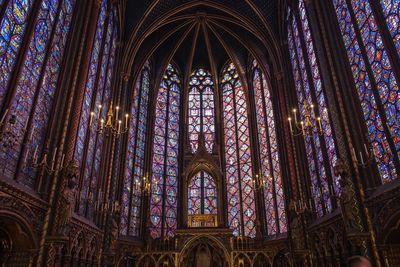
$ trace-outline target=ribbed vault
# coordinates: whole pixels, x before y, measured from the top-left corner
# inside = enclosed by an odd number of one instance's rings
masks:
[[[267,6],[259,1],[249,1],[245,0],[237,1],[179,1],[157,0],[152,2],[143,0],[143,5],[137,8],[146,10],[141,18],[137,17],[136,13],[126,14],[127,27],[126,32],[126,46],[124,58],[123,73],[130,73],[134,79],[146,60],[153,58],[156,68],[156,76],[160,77],[167,64],[173,60],[179,69],[187,75],[194,69],[198,67],[209,69],[214,77],[218,77],[218,73],[227,61],[232,61],[239,71],[239,75],[244,76],[244,70],[242,66],[246,66],[249,55],[255,58],[265,66],[269,66],[277,70],[281,69],[279,59],[279,45],[276,35],[278,26],[270,23],[271,19],[279,15],[278,8],[279,1],[262,1],[266,2],[274,2],[275,4]],[[127,3],[128,9],[137,4]],[[131,29],[129,24],[133,23]],[[266,73],[271,72],[265,69]]]

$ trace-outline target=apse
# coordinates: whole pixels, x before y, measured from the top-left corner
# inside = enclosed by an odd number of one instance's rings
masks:
[[[400,45],[399,24],[400,4],[398,0],[218,0],[84,0],[0,0],[0,266],[218,266],[222,267],[285,266],[351,266],[358,262],[373,266],[400,266],[398,234],[400,222],[399,196],[400,150]]]

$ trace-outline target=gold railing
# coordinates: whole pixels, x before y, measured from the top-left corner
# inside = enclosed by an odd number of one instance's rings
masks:
[[[213,214],[199,214],[195,215],[188,215],[188,223],[189,227],[218,227],[218,224],[217,215]]]

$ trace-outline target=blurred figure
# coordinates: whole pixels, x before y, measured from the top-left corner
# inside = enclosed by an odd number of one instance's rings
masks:
[[[368,259],[362,256],[353,256],[348,259],[347,264],[348,267],[372,267],[372,265]]]

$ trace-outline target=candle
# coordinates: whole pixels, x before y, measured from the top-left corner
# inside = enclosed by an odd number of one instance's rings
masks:
[[[293,132],[292,124],[291,119],[291,117],[288,118],[290,129],[290,131]]]
[[[62,155],[61,164],[60,165],[62,169],[64,161],[65,156],[64,152]]]
[[[301,125],[301,127],[303,136],[305,136],[304,122],[302,120]]]
[[[366,155],[369,155],[369,152],[365,143],[364,144],[364,148]]]
[[[35,125],[32,130],[30,135],[29,140],[32,140],[35,129]]]
[[[42,161],[41,161],[40,165],[47,165],[47,154],[44,154]]]
[[[361,150],[359,153],[360,155],[361,160],[361,164],[364,165],[364,161]]]
[[[27,150],[28,151],[26,151],[23,163],[25,164],[26,163],[29,152],[29,146]]]
[[[322,126],[321,121],[321,117],[318,117],[317,119],[320,131],[322,132]]]
[[[119,110],[119,106],[116,106],[116,121],[118,121]]]
[[[127,130],[128,126],[128,122],[129,114],[125,114],[125,127]]]
[[[24,126],[24,129],[25,133],[28,127],[28,121],[30,120],[27,120]]]
[[[90,114],[90,120],[89,125],[91,128],[92,125],[94,114],[93,110]]]
[[[5,112],[0,121],[0,124],[4,124],[3,123],[7,115],[9,109],[6,109]]]
[[[297,110],[295,109],[293,109],[294,116],[295,122],[296,126],[297,124],[297,115],[296,114]]]
[[[356,155],[354,147],[352,147],[351,152],[352,155],[354,160],[356,160]]]
[[[104,126],[104,119],[101,119],[100,123],[101,121],[100,126],[100,130],[102,130]]]
[[[101,115],[102,105],[100,104],[98,105],[99,109],[99,114],[98,115],[100,119]]]
[[[53,171],[54,163],[55,165],[55,160],[57,152],[57,148],[56,146],[54,153],[53,152],[52,164],[51,168]]]
[[[34,163],[36,164],[37,163],[37,159],[38,145],[36,145],[33,156]]]
[[[116,132],[121,133],[121,126],[122,122],[120,119],[118,122],[118,131]]]

